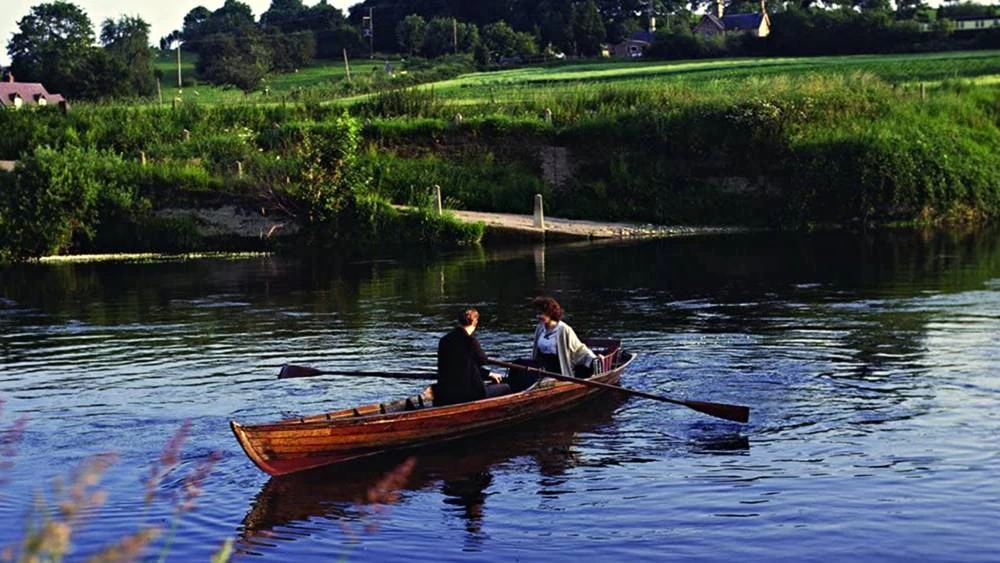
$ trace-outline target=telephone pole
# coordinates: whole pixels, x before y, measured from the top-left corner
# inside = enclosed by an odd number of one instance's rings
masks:
[[[370,59],[374,59],[374,33],[373,12],[373,8],[369,7],[369,13],[367,17],[362,19],[367,19],[367,28],[366,30],[369,38],[370,52]]]
[[[177,57],[177,87],[179,91],[182,87],[182,81],[181,58],[181,54],[180,50],[181,42],[177,41],[176,53]]]
[[[453,44],[454,54],[458,54],[458,37],[457,22],[457,18],[453,18]]]

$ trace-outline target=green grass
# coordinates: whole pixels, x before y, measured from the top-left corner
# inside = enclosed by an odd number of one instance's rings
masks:
[[[420,88],[431,89],[450,106],[492,105],[529,100],[539,94],[548,95],[609,85],[656,88],[668,85],[696,85],[719,88],[730,82],[779,76],[791,78],[820,74],[868,73],[892,84],[909,84],[925,82],[932,86],[949,79],[970,79],[982,84],[1000,83],[1000,50],[916,54],[783,58],[754,58],[677,61],[625,61],[614,59],[559,63],[551,65],[466,74],[450,79],[426,83]],[[198,80],[194,74],[195,55],[182,52],[182,73],[186,85],[180,97],[187,103],[275,103],[294,100],[293,93],[297,90],[311,99],[349,105],[368,98],[369,94],[354,94],[347,86],[343,62],[339,60],[321,60],[297,72],[273,75],[265,79],[271,93],[255,92],[247,95],[235,88],[208,84]],[[407,71],[404,64],[394,59],[393,64],[398,73],[395,78],[384,77],[381,60],[351,59],[351,70],[355,80],[378,79],[371,87],[376,90],[399,86]],[[159,52],[154,66],[163,73],[163,99],[166,104],[178,94],[176,86],[176,60],[172,52]]]
[[[936,82],[952,78],[1000,78],[1000,51],[977,51],[924,54],[843,56],[833,57],[722,59],[687,61],[602,61],[531,67],[493,72],[468,74],[455,79],[427,84],[421,88],[432,88],[436,94],[458,105],[514,101],[529,98],[537,91],[564,91],[581,86],[589,88],[605,85],[655,87],[668,84],[711,85],[715,83],[777,76],[800,77],[812,74],[842,74],[858,72],[870,73],[890,83]]]
[[[343,60],[317,60],[312,64],[295,72],[271,75],[264,82],[270,87],[270,95],[260,91],[246,95],[235,87],[212,85],[198,78],[195,71],[197,55],[182,51],[181,56],[182,79],[185,85],[180,96],[184,101],[210,104],[255,102],[272,103],[281,101],[297,89],[311,91],[312,95],[327,98],[337,97],[342,89],[339,84],[347,78]],[[154,68],[163,73],[162,92],[164,103],[170,103],[173,98],[179,96],[176,84],[176,51],[165,52],[159,51],[154,60]],[[349,60],[352,76],[356,77],[372,75],[374,67],[379,75],[383,74],[384,59],[372,61],[366,57]],[[391,62],[396,70],[404,66],[396,59]]]

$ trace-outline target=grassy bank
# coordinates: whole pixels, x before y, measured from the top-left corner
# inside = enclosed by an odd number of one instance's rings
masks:
[[[58,111],[0,112],[0,126],[7,134],[0,152],[20,162],[13,173],[0,175],[0,255],[17,259],[64,253],[117,252],[193,252],[207,250],[269,250],[279,248],[322,248],[334,245],[409,244],[462,244],[480,240],[482,225],[465,225],[448,216],[439,217],[422,210],[401,212],[370,188],[370,174],[358,157],[361,122],[334,108],[323,109],[303,106],[263,107],[245,106],[186,106],[177,110],[102,106],[78,107],[65,116]],[[239,219],[235,225],[212,223],[206,211],[217,210]]]
[[[544,193],[549,214],[580,218],[798,228],[824,224],[854,225],[984,221],[1000,216],[1000,90],[993,79],[1000,74],[1000,52],[915,55],[702,61],[669,63],[584,63],[470,74],[425,85],[389,89],[332,103],[183,104],[178,108],[78,104],[67,116],[56,111],[0,112],[0,158],[25,162],[17,174],[0,180],[0,228],[6,228],[4,239],[40,251],[195,251],[209,248],[238,249],[204,236],[197,219],[179,219],[175,210],[232,205],[267,218],[271,225],[301,227],[290,240],[321,246],[348,241],[476,240],[482,231],[445,218],[399,215],[388,202],[426,205],[432,185],[441,184],[447,205],[457,208],[528,213],[534,193]],[[264,250],[282,242],[261,238]]]
[[[919,85],[893,84],[868,73],[783,75],[691,83],[573,84],[546,87],[503,103],[467,103],[461,107],[462,121],[457,123],[449,98],[429,90],[410,91],[407,103],[385,96],[383,105],[370,101],[357,105],[359,113],[374,108],[372,120],[365,134],[390,178],[409,168],[415,177],[430,179],[429,169],[437,169],[445,195],[475,208],[524,212],[532,190],[551,192],[550,213],[582,218],[799,227],[818,224],[870,224],[983,220],[1000,215],[1000,181],[991,171],[1000,169],[1000,90],[963,80],[947,80],[922,94]],[[541,187],[520,179],[543,177],[554,159],[563,176]],[[396,179],[381,186],[394,199],[407,197],[406,182]],[[483,186],[471,198],[468,184]],[[462,175],[444,173],[459,168]]]

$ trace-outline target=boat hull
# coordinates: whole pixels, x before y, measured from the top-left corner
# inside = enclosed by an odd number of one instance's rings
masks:
[[[232,431],[246,454],[260,469],[273,476],[284,475],[392,451],[419,447],[462,438],[521,423],[572,407],[608,391],[571,382],[544,380],[537,386],[527,391],[468,403],[383,413],[378,410],[371,414],[355,409],[299,418],[272,424],[243,425],[231,420]],[[623,354],[622,361],[608,372],[594,376],[593,381],[617,385],[624,370],[633,359],[633,355]],[[421,396],[430,398],[429,390]]]

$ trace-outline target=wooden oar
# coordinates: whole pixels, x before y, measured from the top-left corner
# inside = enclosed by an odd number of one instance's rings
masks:
[[[277,378],[281,379],[318,376],[323,375],[374,377],[401,379],[417,379],[421,380],[434,379],[437,373],[428,371],[408,372],[359,371],[347,371],[321,370],[306,366],[298,366],[289,364],[282,367]]]
[[[630,395],[638,396],[667,403],[679,405],[719,418],[743,423],[747,423],[749,419],[749,408],[745,406],[699,401],[679,400],[631,389],[590,380],[567,376],[532,367],[523,366],[490,358],[488,362],[492,364],[510,369],[533,371],[545,376],[560,380],[598,388],[608,389]]]

